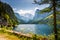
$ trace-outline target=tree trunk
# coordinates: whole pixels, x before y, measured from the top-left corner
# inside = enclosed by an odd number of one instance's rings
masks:
[[[53,2],[53,11],[54,15],[53,13],[54,19],[54,28],[55,40],[57,40],[57,29],[56,18],[56,4],[55,0],[51,1]]]

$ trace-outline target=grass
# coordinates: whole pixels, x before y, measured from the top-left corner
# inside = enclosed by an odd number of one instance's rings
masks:
[[[12,34],[7,33],[5,32],[1,32],[4,30],[0,30],[0,40],[20,40],[18,37]]]
[[[0,29],[0,40],[2,39],[7,40],[46,40],[44,39],[49,40],[54,40],[55,38],[54,39],[54,34],[53,34],[46,36],[45,34],[45,36],[32,34],[32,38],[30,38],[22,36],[16,35],[13,33],[11,33],[4,30],[8,30],[4,28],[3,27],[1,31]],[[60,40],[60,35],[58,39],[59,40]],[[60,31],[59,30],[59,32],[60,32]]]
[[[0,40],[2,39],[5,40],[33,40],[33,39],[22,36],[17,35],[13,33],[7,32],[6,30],[8,29],[2,28],[0,31],[0,38],[1,36]]]
[[[42,35],[39,36],[39,35],[34,35],[34,34],[32,34],[33,36],[32,38],[28,38],[23,36],[22,37],[20,37],[12,33],[7,32],[4,29],[0,30],[0,36],[1,36],[1,38],[3,38],[5,40],[6,39],[6,40],[44,40],[44,39],[47,39],[50,40],[51,39],[51,40],[54,40],[54,35],[50,36],[47,37],[47,36],[42,36]],[[49,38],[49,39],[48,38]]]
[[[13,35],[10,35],[6,33],[0,33],[0,40],[3,40],[1,39],[6,40],[21,40],[19,38]]]

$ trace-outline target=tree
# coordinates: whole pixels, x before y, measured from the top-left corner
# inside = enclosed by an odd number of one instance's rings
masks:
[[[4,22],[7,26],[7,23],[9,25],[14,24],[18,24],[18,20],[17,20],[16,16],[15,16],[11,6],[9,4],[5,3],[0,0],[0,17],[2,21],[2,25]]]
[[[58,38],[57,33],[57,29],[56,18],[56,12],[58,11],[55,9],[60,7],[60,3],[59,5],[60,1],[58,0],[40,0],[40,2],[36,0],[34,0],[34,3],[40,5],[47,4],[51,5],[49,7],[45,8],[45,11],[43,8],[42,12],[49,12],[53,11],[54,21],[54,30],[55,36],[55,40],[57,40],[57,36]]]
[[[9,20],[9,15],[6,13],[4,16],[4,17],[7,21],[8,24]]]

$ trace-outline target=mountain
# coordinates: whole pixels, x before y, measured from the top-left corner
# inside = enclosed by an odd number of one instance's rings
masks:
[[[53,13],[49,12],[51,13],[42,13],[44,14],[40,13],[40,10],[38,8],[35,12],[35,16],[33,18],[33,15],[28,13],[27,13],[23,15],[18,14],[20,13],[15,13],[15,15],[19,20],[21,23],[36,23],[43,22],[47,22],[45,19]]]
[[[44,14],[40,13],[40,10],[38,8],[35,12],[35,15],[33,19],[33,23],[37,22],[37,23],[44,20],[45,18],[52,14],[52,12],[48,13],[42,13]]]
[[[52,25],[53,25],[54,21],[53,20],[54,17],[52,13],[51,15],[45,18],[45,21],[49,21],[45,23]],[[60,13],[57,13],[56,15],[56,19],[57,27],[59,25],[60,28],[60,18],[59,20],[60,16]]]
[[[0,1],[0,25],[14,25],[18,23],[16,16],[15,18],[14,12],[11,6],[8,4]]]
[[[28,13],[24,14],[24,16],[20,15],[19,13],[15,13],[15,15],[21,23],[27,23],[31,20],[33,19],[32,15]]]
[[[38,9],[35,11],[35,17],[34,15],[33,21],[37,21],[41,19],[40,16],[39,12],[41,11]]]
[[[33,15],[32,14],[26,13],[24,16],[31,20],[33,19]]]

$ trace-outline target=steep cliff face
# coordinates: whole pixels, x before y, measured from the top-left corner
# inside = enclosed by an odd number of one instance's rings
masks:
[[[14,25],[18,23],[17,18],[15,16],[11,6],[9,4],[5,3],[4,3],[0,1],[0,25],[13,25],[14,23]]]

